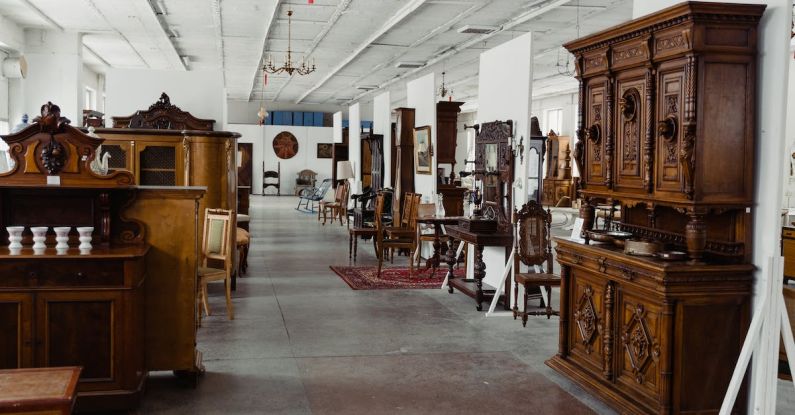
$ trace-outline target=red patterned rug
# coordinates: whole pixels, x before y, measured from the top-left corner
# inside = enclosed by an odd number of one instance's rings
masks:
[[[410,277],[408,267],[393,267],[383,268],[380,277],[377,274],[377,266],[354,267],[342,266],[330,266],[330,268],[354,290],[401,289],[440,289],[447,271],[447,267],[439,267],[431,277],[430,270],[420,269],[420,273],[416,268],[414,276]],[[455,270],[455,277],[464,277],[465,270],[463,267]]]

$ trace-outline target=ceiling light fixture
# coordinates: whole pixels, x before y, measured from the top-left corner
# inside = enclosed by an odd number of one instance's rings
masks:
[[[306,75],[315,71],[314,59],[311,66],[306,64],[303,57],[302,57],[300,66],[294,66],[291,56],[292,55],[291,46],[291,17],[293,13],[292,9],[287,11],[288,18],[288,45],[286,59],[282,65],[278,67],[274,66],[271,55],[269,53],[267,63],[264,65],[263,70],[268,73],[276,74],[285,72],[289,75],[293,75],[294,72],[300,75]]]
[[[443,98],[445,98],[449,93],[449,100],[452,101],[452,98],[453,90],[446,87],[445,80],[445,73],[443,70],[442,75],[442,81],[439,90],[439,95]]]

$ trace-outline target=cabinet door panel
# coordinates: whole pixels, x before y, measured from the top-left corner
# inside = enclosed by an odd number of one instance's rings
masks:
[[[107,165],[112,169],[123,169],[133,172],[135,171],[134,142],[125,140],[107,140],[102,144],[102,148],[100,156],[101,158],[106,153],[111,154]]]
[[[604,146],[606,139],[605,122],[604,118],[606,109],[606,82],[604,78],[596,78],[588,81],[588,85],[586,89],[587,99],[585,111],[586,111],[586,143],[585,147],[586,181],[587,185],[604,186],[607,174],[607,165],[605,161],[605,152]]]
[[[12,369],[32,366],[31,353],[32,340],[31,333],[31,296],[26,294],[6,293],[0,295],[0,369]]]
[[[81,382],[114,383],[117,379],[117,358],[122,344],[120,319],[118,315],[122,308],[121,294],[110,292],[54,292],[38,294],[36,309],[38,323],[39,357],[39,364],[43,366],[65,366],[78,365],[83,367]]]
[[[684,72],[681,65],[672,65],[666,64],[660,68],[658,75],[656,113],[658,122],[668,123],[672,128],[668,134],[662,135],[658,128],[656,140],[656,158],[655,169],[656,173],[655,188],[657,192],[663,192],[681,194],[683,190],[683,180],[679,157],[680,153],[680,145],[683,135],[682,129],[684,98]]]
[[[595,373],[601,373],[603,368],[603,331],[612,329],[604,326],[604,283],[599,277],[578,269],[571,269],[571,283],[570,312],[569,321],[571,321],[569,335],[570,354],[579,362],[591,366]]]
[[[648,123],[645,98],[646,94],[645,81],[645,71],[634,71],[617,80],[617,99],[619,104],[616,119],[616,158],[616,188],[625,191],[644,191],[643,181],[645,169],[644,152],[644,144]]]
[[[137,167],[136,178],[139,185],[145,185],[178,186],[184,184],[183,162],[180,149],[182,145],[169,143],[145,144],[138,143],[136,151],[137,153]]]
[[[661,336],[664,325],[662,307],[651,302],[644,294],[628,292],[622,289],[618,293],[617,312],[618,325],[616,338],[617,363],[616,380],[626,387],[637,391],[656,402],[661,392]]]

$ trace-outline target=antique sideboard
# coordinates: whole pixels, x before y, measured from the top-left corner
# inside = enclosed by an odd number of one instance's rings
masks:
[[[557,252],[562,274],[559,352],[546,363],[626,413],[717,413],[730,380],[749,322],[750,298],[754,266],[750,263],[754,165],[757,25],[766,6],[756,5],[685,2],[564,45],[575,57],[580,89],[579,140],[573,154],[581,175],[580,189],[586,244],[558,238]],[[686,252],[685,260],[668,262],[658,258],[629,255],[615,245],[587,243],[594,223],[594,206],[604,203],[620,205],[622,222],[614,224],[615,229],[632,233],[634,240],[659,242],[666,249]],[[742,397],[735,407],[742,412]]]

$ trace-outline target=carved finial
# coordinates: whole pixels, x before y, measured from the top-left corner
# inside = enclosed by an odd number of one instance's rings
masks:
[[[158,103],[165,105],[170,105],[170,98],[164,91],[161,95],[159,100]]]
[[[60,116],[60,107],[48,101],[47,103],[41,106],[40,115],[34,119],[34,123],[38,123],[42,132],[48,133],[52,135],[62,131],[64,125],[70,124],[70,120]]]

